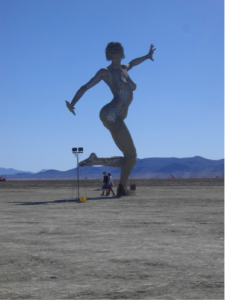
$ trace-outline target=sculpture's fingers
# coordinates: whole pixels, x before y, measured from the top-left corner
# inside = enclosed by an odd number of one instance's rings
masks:
[[[75,116],[74,107],[70,107],[69,111],[70,110]]]
[[[75,115],[76,115],[74,111],[74,106],[73,108],[67,100],[65,100],[67,108],[68,108],[70,112],[71,112]]]

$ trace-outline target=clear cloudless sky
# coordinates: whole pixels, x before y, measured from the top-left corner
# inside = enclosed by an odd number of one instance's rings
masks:
[[[0,43],[1,49],[0,60],[1,64],[0,79],[0,119],[1,123],[0,142],[0,167],[37,172],[42,169],[68,170],[76,167],[76,161],[71,151],[72,147],[84,147],[84,153],[80,159],[86,159],[93,151],[100,157],[118,156],[122,154],[113,141],[109,131],[105,128],[99,118],[99,110],[113,98],[108,87],[103,81],[86,92],[76,105],[76,116],[70,113],[65,104],[65,100],[71,101],[77,90],[94,76],[99,69],[110,65],[105,56],[105,49],[108,42],[117,41],[122,43],[125,53],[125,59],[121,62],[125,64],[133,59],[148,53],[151,43],[155,44],[154,62],[149,60],[130,70],[129,75],[137,85],[133,101],[130,106],[126,122],[135,143],[139,158],[156,157],[192,157],[197,155],[210,159],[220,159],[224,157],[223,143],[224,65],[224,0],[219,0],[0,0]]]

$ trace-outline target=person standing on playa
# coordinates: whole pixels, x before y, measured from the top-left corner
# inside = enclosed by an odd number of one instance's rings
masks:
[[[105,191],[106,191],[106,195],[107,195],[108,183],[109,179],[106,173],[107,172],[103,172],[103,182],[102,191],[103,191],[101,195],[102,196],[103,196]]]
[[[114,185],[113,180],[111,174],[112,173],[108,173],[108,177],[109,179],[108,184],[109,188],[108,189],[107,196],[111,195],[110,194],[110,191],[112,191],[112,193],[115,197],[115,194],[112,188]]]

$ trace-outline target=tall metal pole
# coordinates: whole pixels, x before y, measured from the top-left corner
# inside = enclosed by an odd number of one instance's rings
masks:
[[[81,147],[77,148],[72,148],[72,153],[76,156],[77,160],[77,186],[78,196],[78,200],[80,200],[80,194],[79,187],[80,189],[79,182],[79,155],[83,153],[83,148]]]
[[[77,148],[76,146],[76,148],[72,148],[72,153],[76,156],[77,160],[77,179],[78,195],[78,200],[80,199],[79,194],[79,155],[83,153],[83,148],[81,147]]]
[[[79,196],[79,156],[78,158],[79,154],[77,153],[76,157],[77,155],[77,177],[78,191],[78,201],[80,199]]]

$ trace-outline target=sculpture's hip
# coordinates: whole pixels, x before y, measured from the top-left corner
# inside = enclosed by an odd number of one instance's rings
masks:
[[[124,120],[127,116],[128,110],[128,108],[133,98],[132,92],[127,95],[127,91],[125,89],[124,92],[126,93],[122,94],[121,92],[113,98],[113,100],[102,108],[100,112],[100,118],[104,125],[106,126],[116,122],[120,120]]]

